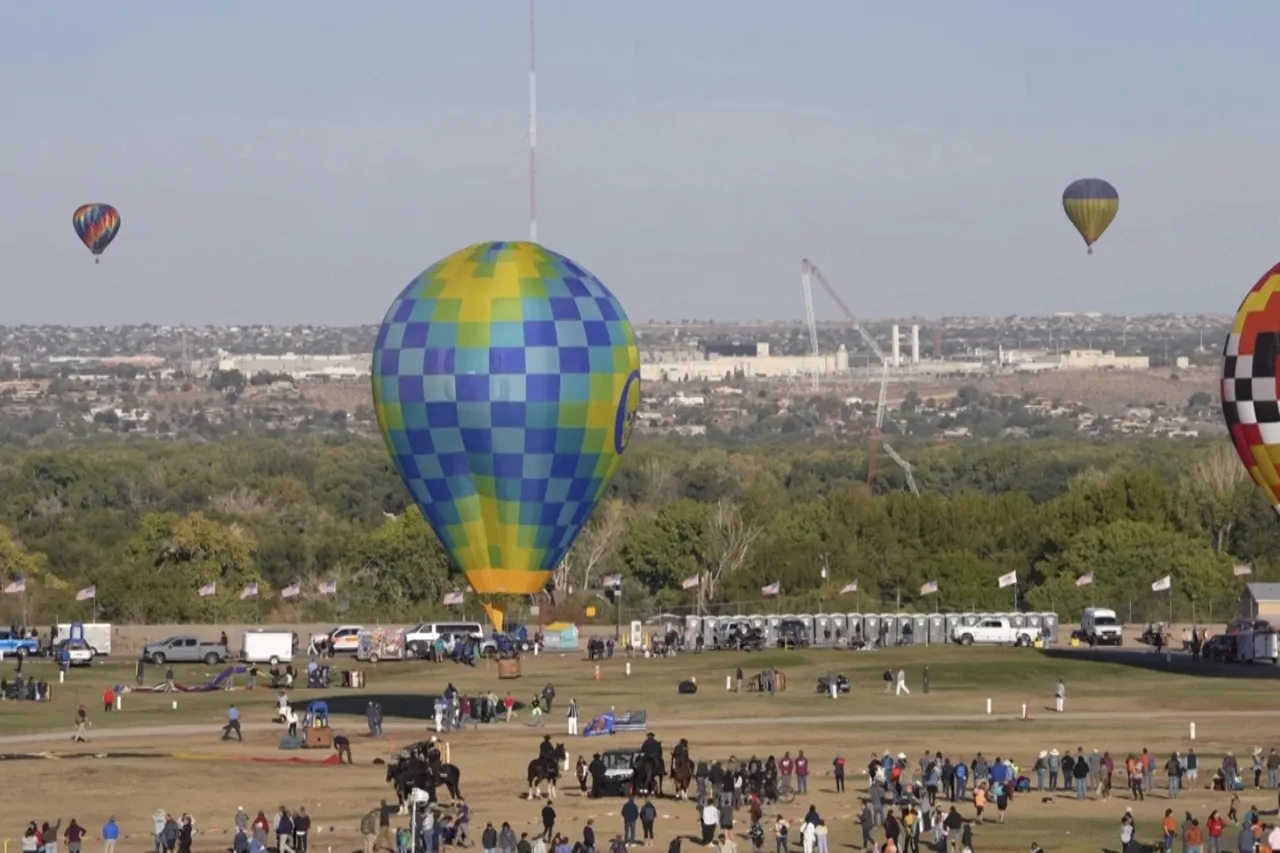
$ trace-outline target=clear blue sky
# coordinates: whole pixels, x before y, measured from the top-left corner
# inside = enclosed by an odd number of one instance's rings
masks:
[[[798,260],[812,256],[858,312],[873,316],[1101,310],[1116,313],[1201,310],[1231,313],[1254,280],[1280,257],[1280,158],[1276,153],[1280,64],[1270,38],[1280,25],[1280,4],[1253,0],[1224,3],[1144,0],[1060,3],[995,0],[877,3],[848,0],[650,0],[644,3],[541,0],[538,24],[542,242],[588,266],[615,291],[634,319],[797,317],[803,313]],[[227,2],[215,3],[0,3],[0,188],[0,271],[7,295],[0,323],[257,322],[376,323],[403,284],[438,257],[477,240],[523,238],[527,232],[527,9],[525,1]],[[1060,210],[1060,189],[1075,177],[1111,179],[1121,193],[1120,215],[1090,260]],[[121,236],[97,268],[71,232],[70,211],[82,201],[110,201],[123,213]],[[819,316],[838,317],[820,298]]]

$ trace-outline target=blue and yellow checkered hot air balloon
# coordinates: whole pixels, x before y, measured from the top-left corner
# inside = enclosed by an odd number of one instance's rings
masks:
[[[1096,178],[1074,180],[1063,192],[1062,201],[1065,213],[1086,243],[1089,255],[1093,253],[1093,244],[1099,239],[1117,216],[1119,201],[1118,192],[1108,181]]]
[[[640,396],[639,359],[634,332],[619,302],[600,280],[568,258],[530,242],[491,242],[472,245],[439,261],[413,280],[391,304],[378,334],[373,359],[373,397],[379,425],[396,468],[437,535],[478,594],[531,594],[541,591],[590,516],[628,445]]]

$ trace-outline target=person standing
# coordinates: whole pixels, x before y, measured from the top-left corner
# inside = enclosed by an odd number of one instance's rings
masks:
[[[897,675],[896,690],[895,695],[901,695],[904,693],[910,695],[910,691],[907,685],[906,674],[904,668],[900,668]]]
[[[557,814],[549,801],[541,811],[541,816],[543,827],[542,839],[549,842],[552,838]]]
[[[838,753],[833,760],[833,772],[835,783],[835,789],[837,793],[843,793],[845,790],[845,772],[846,760]]]
[[[229,706],[227,714],[227,722],[222,731],[221,740],[229,740],[232,733],[236,735],[238,741],[243,741],[240,719],[240,713],[234,704]]]
[[[567,734],[570,736],[578,736],[579,713],[578,706],[575,698],[570,698],[567,709]]]
[[[311,820],[304,807],[299,807],[298,811],[293,821],[293,836],[294,850],[298,853],[307,853],[308,845],[308,834],[311,824]]]
[[[639,815],[643,834],[644,845],[648,847],[653,846],[654,836],[654,827],[657,816],[657,812],[656,808],[650,800],[646,799],[644,805],[641,807]]]
[[[78,743],[83,743],[87,742],[87,734],[86,730],[91,724],[87,717],[87,712],[84,705],[80,705],[75,718],[75,732],[72,737],[73,742]]]
[[[797,794],[807,794],[807,780],[809,773],[809,765],[808,760],[805,756],[803,750],[799,750],[795,762],[795,770],[797,778]]]
[[[539,726],[543,725],[542,714],[541,700],[539,696],[535,694],[532,698],[531,703],[531,726]]]
[[[636,824],[639,818],[639,808],[632,797],[628,798],[621,808],[620,815],[623,821],[623,843],[627,845],[635,844],[636,838]]]
[[[1060,678],[1054,691],[1055,705],[1055,709],[1058,714],[1064,712],[1066,691],[1064,681]]]
[[[702,843],[705,847],[711,844],[720,818],[719,810],[715,804],[714,800],[709,800],[707,804],[703,807],[701,815]]]

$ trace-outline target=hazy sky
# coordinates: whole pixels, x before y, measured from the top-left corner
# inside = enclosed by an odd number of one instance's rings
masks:
[[[634,319],[802,317],[799,258],[817,261],[855,310],[869,316],[1100,310],[1115,313],[1193,310],[1232,312],[1249,286],[1280,257],[1280,99],[1274,38],[1280,11],[1274,0],[1132,0],[912,2],[714,0],[539,0],[538,43],[541,242],[584,263],[613,289]],[[261,322],[376,323],[402,286],[437,258],[474,241],[527,237],[527,6],[525,0],[295,0],[162,3],[127,0],[111,3],[0,3],[0,277],[6,292],[0,323]],[[1090,259],[1060,210],[1060,190],[1073,178],[1097,175],[1113,181],[1122,196],[1119,217]],[[70,212],[82,201],[108,201],[122,210],[121,234],[97,268],[71,231]],[[819,294],[819,318],[839,316]]]

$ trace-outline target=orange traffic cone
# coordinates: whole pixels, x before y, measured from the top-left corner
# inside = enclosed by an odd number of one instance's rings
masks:
[[[596,664],[594,668],[594,680],[599,681],[601,677],[600,668],[599,664]]]

